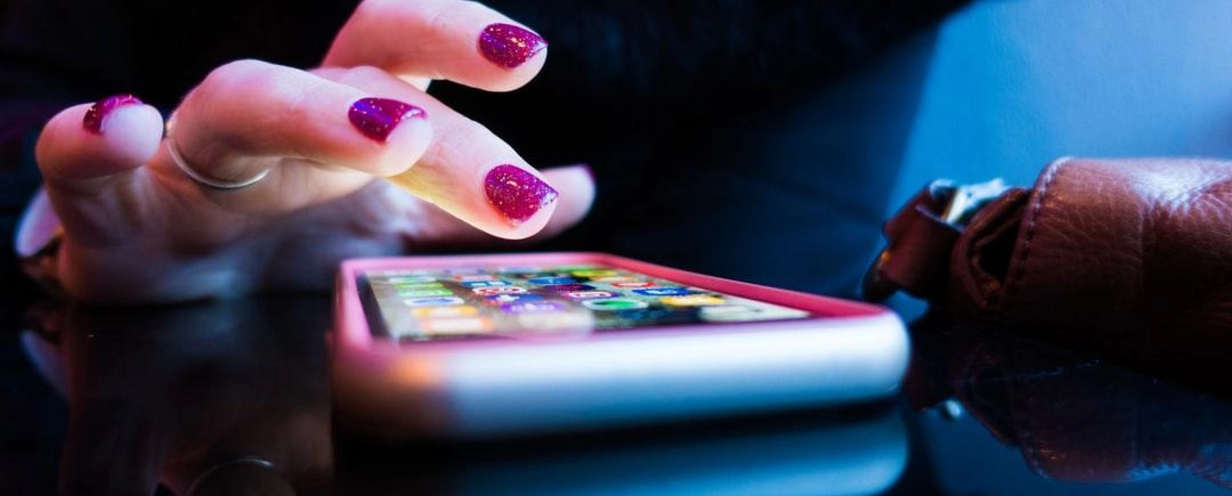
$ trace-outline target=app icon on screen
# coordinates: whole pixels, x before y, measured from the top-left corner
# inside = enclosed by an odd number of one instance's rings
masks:
[[[401,290],[398,291],[399,296],[417,298],[435,296],[450,296],[454,294],[450,290],[443,288],[431,288],[427,289]]]
[[[394,288],[400,291],[405,290],[418,290],[429,289],[444,288],[443,284],[439,282],[416,282],[412,283],[395,283]]]
[[[564,304],[556,302],[538,301],[532,301],[528,302],[518,302],[506,304],[500,306],[501,310],[507,313],[517,314],[536,313],[549,313],[565,311],[567,308]]]
[[[468,275],[481,275],[485,272],[481,269],[476,267],[460,267],[456,268],[451,268],[443,269],[442,272],[451,276]]]
[[[466,275],[459,275],[454,277],[453,279],[459,282],[466,283],[466,282],[489,281],[498,279],[497,276],[489,274],[468,274]]]
[[[608,298],[616,296],[614,293],[605,291],[573,291],[561,293],[562,296],[571,299],[585,299]]]
[[[567,277],[537,277],[535,278],[531,278],[526,281],[531,284],[543,286],[554,285],[568,285],[577,283],[575,279]]]
[[[594,299],[581,301],[584,307],[598,311],[614,311],[640,309],[648,307],[648,303],[639,300],[624,298],[612,298],[608,299]]]
[[[558,285],[550,285],[542,286],[542,289],[550,291],[562,292],[569,291],[587,291],[597,289],[593,286],[582,284],[560,284]]]
[[[495,287],[508,286],[512,286],[512,284],[508,282],[500,280],[488,280],[486,281],[472,281],[460,282],[461,285],[465,287],[474,289],[475,288]]]
[[[694,294],[694,292],[684,288],[668,288],[658,288],[636,289],[633,290],[634,293],[645,296],[680,296]]]
[[[661,298],[660,301],[666,305],[673,306],[703,306],[722,305],[727,304],[725,300],[715,296],[696,294],[682,296],[670,296]]]
[[[594,316],[589,312],[563,312],[559,313],[531,313],[519,315],[517,321],[521,327],[537,331],[569,330],[586,331],[592,330],[594,326]]]
[[[457,297],[430,297],[428,298],[413,298],[404,300],[405,305],[414,307],[427,306],[441,306],[460,305],[465,303],[464,299]]]
[[[394,284],[411,283],[426,283],[435,281],[435,278],[427,276],[392,276],[387,278],[387,282]]]
[[[593,282],[611,283],[626,282],[636,282],[640,280],[636,277],[624,276],[608,276],[606,277],[593,277],[589,279]]]
[[[533,274],[541,272],[546,269],[535,266],[510,266],[498,268],[498,272],[504,273],[527,274]]]
[[[576,277],[590,278],[615,276],[619,275],[619,272],[615,270],[605,269],[585,269],[583,270],[575,270],[571,271],[572,275]]]
[[[484,297],[484,304],[494,306],[502,305],[517,302],[523,302],[544,300],[541,295],[526,293],[522,293],[520,294],[504,294],[488,296]]]
[[[415,317],[423,319],[436,318],[463,317],[477,316],[479,312],[478,308],[468,305],[459,305],[457,306],[427,307],[418,307],[412,309],[412,313]]]
[[[455,318],[432,319],[420,321],[420,326],[422,330],[428,333],[438,335],[444,335],[485,332],[492,330],[492,325],[489,319],[482,317],[457,317]]]
[[[511,294],[525,293],[527,290],[524,288],[516,286],[497,286],[493,287],[478,287],[471,290],[478,295],[488,295]]]
[[[566,265],[554,267],[552,269],[564,272],[582,271],[591,270],[597,268],[593,265],[585,264],[581,264],[577,265]]]
[[[656,283],[648,281],[628,281],[626,282],[611,282],[612,286],[624,289],[643,288],[653,288],[658,286]]]

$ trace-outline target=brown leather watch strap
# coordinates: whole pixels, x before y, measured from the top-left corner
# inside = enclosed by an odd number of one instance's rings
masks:
[[[945,180],[932,182],[908,202],[906,206],[888,221],[883,230],[888,243],[868,271],[863,284],[864,299],[880,302],[900,290],[920,298],[933,299],[941,295],[949,276],[949,264],[954,247],[965,227],[983,207],[1007,191],[1002,181],[998,180],[964,187]]]

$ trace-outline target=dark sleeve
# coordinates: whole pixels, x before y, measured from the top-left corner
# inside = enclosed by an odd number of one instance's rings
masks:
[[[852,70],[903,39],[926,28],[970,2],[966,0],[595,0],[580,2],[571,0],[492,0],[487,3],[543,33],[552,45],[551,64],[570,68],[559,73],[571,79],[567,84],[576,88],[590,88],[607,93],[664,95],[707,98],[718,92],[775,88],[794,81],[829,79]]]

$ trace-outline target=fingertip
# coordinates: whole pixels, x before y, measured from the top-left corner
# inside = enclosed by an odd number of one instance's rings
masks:
[[[596,186],[593,172],[588,164],[577,165],[554,168],[543,171],[544,176],[561,192],[553,215],[545,231],[559,232],[581,221],[589,212],[593,204],[596,194]]]
[[[151,105],[142,104],[117,108],[109,118],[109,130],[102,136],[113,154],[113,159],[118,163],[130,168],[139,166],[149,161],[155,154],[161,141],[164,127],[164,123],[161,113]]]
[[[545,64],[548,43],[543,37],[479,2],[461,2],[453,0],[424,0],[412,2],[397,0],[367,0],[361,4],[336,38],[324,62],[324,66],[349,67],[368,65],[380,67],[404,79],[419,82],[429,79],[445,79],[486,91],[505,92],[520,88],[532,80]],[[408,36],[416,39],[416,43],[405,43]]]
[[[589,212],[593,204],[596,194],[594,175],[589,165],[580,164],[542,170],[543,179],[557,194],[551,201],[544,205],[525,221],[513,225],[512,229],[506,232],[498,232],[492,233],[499,237],[512,240],[519,240],[533,237],[537,239],[555,236],[579,223]]]
[[[547,43],[540,35],[523,27],[500,22],[487,25],[479,36],[478,46],[483,56],[491,62],[507,69],[516,69],[547,49]]]
[[[532,171],[512,164],[500,164],[488,170],[484,175],[483,185],[485,196],[490,207],[505,223],[513,228],[506,237],[510,239],[519,239],[530,236],[542,229],[554,210],[560,195],[559,191],[544,178]]]
[[[546,61],[548,48],[546,40],[535,32],[520,26],[500,22],[486,25],[478,37],[477,49],[490,66],[495,66],[497,70],[478,81],[484,89],[496,92],[508,92],[524,86],[539,73]]]
[[[403,120],[394,130],[390,132],[382,146],[384,148],[375,161],[361,165],[373,174],[387,178],[405,173],[425,154],[431,144],[433,128],[429,117],[425,113]]]
[[[142,165],[152,158],[161,139],[163,126],[162,118],[157,110],[138,101],[102,108],[104,100],[93,104],[81,104],[66,109],[52,118],[43,129],[36,146],[36,159],[44,175],[50,179],[85,180],[108,176],[133,169]]]
[[[548,229],[551,224],[556,208],[556,202],[552,202],[541,209],[525,221],[514,224],[506,222],[501,224],[496,228],[486,228],[478,226],[482,230],[495,237],[506,240],[513,241],[525,240],[539,235]]]
[[[528,61],[523,65],[513,70],[514,74],[498,76],[476,81],[473,86],[478,87],[490,92],[499,93],[510,92],[521,88],[531,82],[542,69],[546,61],[546,48],[541,54]]]

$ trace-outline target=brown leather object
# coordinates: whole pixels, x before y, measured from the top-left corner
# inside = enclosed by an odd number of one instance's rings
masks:
[[[955,317],[1040,329],[1078,343],[1092,345],[1143,359],[1184,356],[1223,356],[1232,349],[1232,162],[1184,159],[1098,160],[1061,159],[1047,167],[1031,190],[1011,189],[983,207],[965,226],[945,222],[935,187],[927,189],[885,226],[889,247],[871,270],[865,294],[884,297],[887,287],[898,287],[932,302]],[[957,238],[935,234],[944,228],[960,230]],[[934,255],[948,252],[948,262]]]

